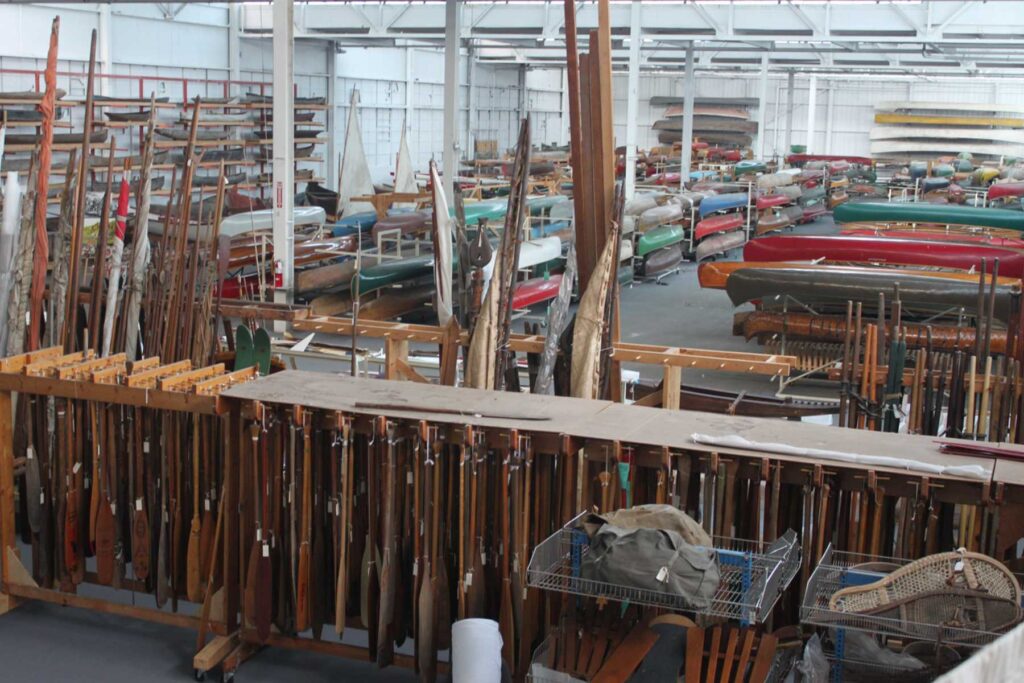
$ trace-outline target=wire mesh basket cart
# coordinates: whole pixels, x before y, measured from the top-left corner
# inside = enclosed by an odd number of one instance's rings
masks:
[[[769,551],[767,544],[732,538],[714,537],[713,541],[721,578],[718,588],[708,607],[697,611],[701,615],[737,620],[745,624],[762,623],[800,568],[800,548],[794,533],[788,533]],[[586,513],[581,513],[534,549],[528,568],[528,585],[540,589],[686,612],[694,612],[686,596],[583,578],[580,569],[584,557],[589,550],[589,537],[579,526]]]

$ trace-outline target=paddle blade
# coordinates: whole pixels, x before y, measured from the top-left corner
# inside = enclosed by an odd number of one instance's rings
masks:
[[[310,581],[310,546],[308,542],[302,542],[299,551],[296,608],[296,631],[300,633],[308,629],[310,624],[310,597],[309,593]]]
[[[201,534],[201,524],[199,518],[194,517],[192,521],[188,540],[186,560],[186,590],[189,601],[198,602],[202,599],[201,580],[201,554],[200,550]]]
[[[100,584],[109,585],[113,582],[115,565],[115,528],[116,522],[111,505],[105,501],[100,504],[96,519],[96,556],[97,580]]]
[[[144,507],[137,510],[133,518],[131,539],[133,572],[136,578],[141,581],[146,581],[150,573],[150,559],[151,545],[149,521]]]

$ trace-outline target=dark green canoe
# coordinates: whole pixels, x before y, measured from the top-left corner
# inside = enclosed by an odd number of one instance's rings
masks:
[[[750,173],[757,173],[764,172],[766,168],[764,162],[753,160],[744,160],[735,164],[734,171],[736,175],[740,175]]]
[[[401,259],[392,259],[384,260],[379,264],[368,266],[364,265],[358,275],[360,296],[384,287],[421,277],[430,276],[433,272],[433,254]]]
[[[910,222],[955,225],[968,225],[1015,230],[1024,232],[1024,211],[955,205],[947,205],[925,203],[849,202],[834,208],[834,219],[836,223],[862,222]]]
[[[466,223],[468,225],[477,225],[481,219],[486,219],[492,223],[499,220],[503,220],[507,212],[508,200],[502,198],[481,201],[477,202],[466,202],[464,206]],[[454,206],[450,211],[451,215],[454,215]]]
[[[682,227],[678,225],[668,225],[657,227],[642,234],[636,245],[635,255],[641,257],[645,256],[659,249],[681,242],[684,238],[684,232]]]

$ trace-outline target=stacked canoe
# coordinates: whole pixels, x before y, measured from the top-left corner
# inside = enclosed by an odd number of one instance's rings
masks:
[[[758,122],[750,120],[750,109],[757,106],[758,100],[749,98],[698,98],[694,99],[693,132],[694,139],[717,146],[729,148],[745,148],[751,145],[752,137],[758,131]],[[664,102],[667,106],[662,118],[656,121],[652,127],[658,134],[658,141],[663,144],[673,144],[681,141],[683,124],[684,102],[679,98],[652,98],[651,105]]]
[[[1024,156],[1024,106],[992,103],[959,104],[912,101],[899,102],[883,102],[876,105],[875,125],[870,134],[872,156],[901,159],[924,154],[956,154],[964,152],[980,157]]]

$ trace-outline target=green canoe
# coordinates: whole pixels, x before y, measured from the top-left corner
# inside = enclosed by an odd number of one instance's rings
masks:
[[[744,160],[735,164],[734,169],[735,174],[738,175],[763,172],[765,171],[765,165],[763,162],[754,160]]]
[[[860,203],[848,202],[835,207],[833,216],[836,223],[863,222],[913,222],[958,225],[969,225],[1016,230],[1024,233],[1024,211],[955,205],[946,205],[923,203],[898,203],[872,202]]]
[[[636,244],[635,255],[641,257],[668,246],[681,242],[684,238],[684,232],[682,227],[678,225],[667,225],[657,227],[642,234]]]
[[[466,221],[467,225],[477,225],[481,219],[487,219],[490,223],[499,220],[503,220],[506,214],[508,205],[508,200],[504,198],[473,202],[468,202],[464,204]],[[449,212],[454,216],[454,206]]]
[[[532,216],[545,215],[555,206],[564,202],[568,201],[568,197],[564,195],[550,195],[548,196],[532,196],[527,198],[527,205]]]
[[[943,178],[951,177],[954,173],[954,167],[949,164],[933,164],[932,171],[933,176]]]
[[[433,254],[409,258],[385,260],[378,264],[370,266],[363,266],[358,275],[359,281],[358,285],[360,296],[384,287],[420,277],[425,277],[433,274]]]

